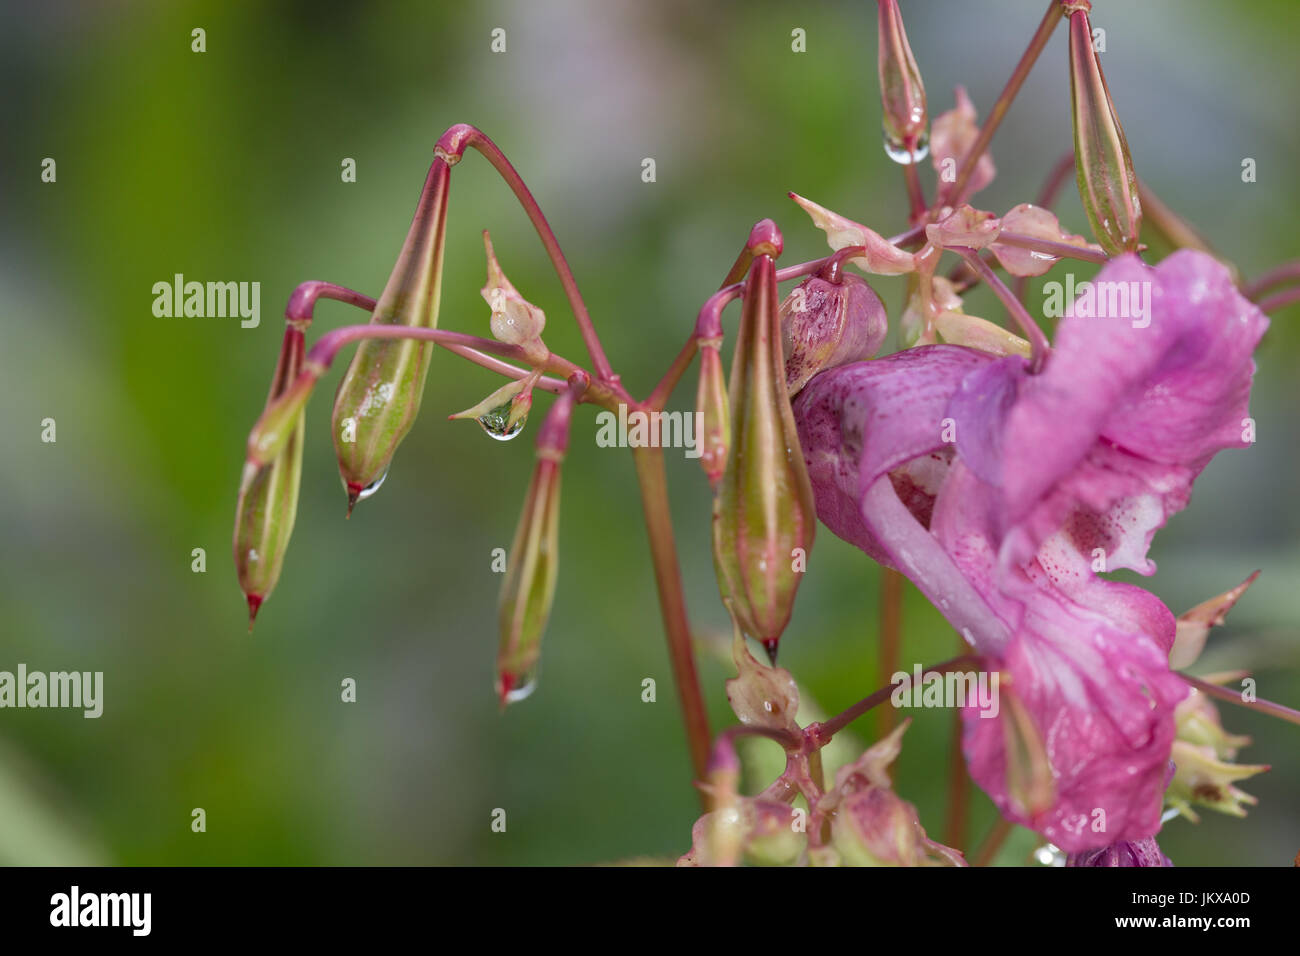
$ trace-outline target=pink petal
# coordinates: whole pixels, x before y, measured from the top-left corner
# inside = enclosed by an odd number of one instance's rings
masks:
[[[946,171],[950,169],[955,173],[966,153],[979,134],[977,114],[963,86],[956,86],[955,91],[956,107],[934,118],[931,131],[931,152],[933,165],[943,184]],[[986,150],[977,162],[965,188],[965,194],[969,196],[986,187],[995,178],[996,170],[990,153]],[[952,164],[945,164],[945,160],[953,160]]]

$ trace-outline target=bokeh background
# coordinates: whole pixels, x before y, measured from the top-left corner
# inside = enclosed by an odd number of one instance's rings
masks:
[[[671,358],[756,219],[773,215],[785,230],[788,263],[822,254],[821,237],[784,196],[791,188],[891,234],[906,218],[900,175],[881,150],[873,3],[523,2],[482,3],[6,3],[0,16],[0,182],[0,482],[0,669],[104,671],[105,712],[97,721],[73,711],[0,710],[0,861],[11,863],[228,864],[570,864],[680,855],[697,810],[661,631],[629,455],[594,447],[591,410],[580,411],[565,477],[561,575],[537,693],[500,716],[493,695],[496,589],[490,550],[509,545],[531,465],[531,439],[502,444],[445,417],[497,387],[491,374],[439,352],[418,421],[383,488],[347,522],[327,424],[337,370],[311,403],[299,520],[282,579],[250,638],[228,543],[245,438],[262,405],[281,336],[280,309],[298,281],[323,278],[378,295],[400,246],[439,131],[459,120],[481,125],[519,166],[562,240],[616,366],[633,392],[646,393]],[[1108,31],[1103,64],[1140,174],[1250,276],[1298,255],[1295,93],[1300,67],[1291,50],[1294,4],[1098,0],[1094,22]],[[1253,668],[1263,697],[1300,704],[1300,575],[1298,309],[1280,312],[1258,355],[1255,448],[1219,456],[1198,483],[1192,506],[1156,538],[1153,590],[1179,612],[1263,569],[1259,582],[1215,636],[1197,669]],[[836,711],[885,682],[875,663],[878,571],[862,554],[822,531],[781,654],[812,700]],[[575,359],[582,353],[561,293],[526,219],[488,165],[473,154],[454,171],[441,326],[486,335],[480,229],[490,228],[508,274],[549,315],[548,344]],[[1275,768],[1244,786],[1260,800],[1248,818],[1169,823],[1160,841],[1177,864],[1289,864],[1300,846],[1300,729],[1228,706],[1225,725],[1256,739],[1242,757]],[[986,113],[1040,18],[1043,0],[903,3],[934,115],[950,106],[958,82]],[[1064,30],[1059,29],[993,145],[999,178],[979,198],[995,212],[1035,196],[1047,167],[1071,144]],[[726,725],[724,619],[711,572],[707,488],[695,462],[668,456],[689,606],[701,637],[701,675],[716,726]],[[906,739],[897,785],[934,836],[941,836],[951,715],[920,710]],[[190,279],[261,282],[262,325],[246,331],[233,319],[155,319],[151,286],[178,273]],[[908,585],[903,663],[950,657],[954,635]],[[326,301],[317,311],[318,330],[365,319],[360,312]],[[988,831],[994,810],[977,791],[969,842]],[[999,860],[1022,863],[1037,841],[1017,830]],[[1058,209],[1068,227],[1087,229],[1071,185]],[[877,283],[896,318],[902,282]],[[1001,309],[978,292],[970,311],[1000,318]],[[342,678],[356,678],[358,702],[340,703]],[[507,30],[507,53],[489,52],[492,28]],[[39,441],[43,418],[57,419],[57,444]],[[40,182],[42,158],[57,159],[57,183]],[[1258,161],[1258,182],[1241,182],[1242,157]],[[658,680],[658,702],[641,702],[642,678]],[[191,572],[191,549],[206,548],[207,573]],[[192,808],[206,809],[207,833],[191,833]],[[343,158],[357,160],[357,183],[340,182]],[[192,28],[206,29],[206,53],[190,52]],[[490,831],[493,809],[507,809],[507,833]],[[641,182],[642,158],[657,160],[657,182]],[[793,28],[807,30],[807,53],[791,52]],[[692,405],[693,372],[673,407]]]

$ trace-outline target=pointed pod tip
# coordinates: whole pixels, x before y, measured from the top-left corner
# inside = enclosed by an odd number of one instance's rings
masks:
[[[249,616],[248,633],[252,633],[257,614],[264,600],[264,596],[250,593],[246,596],[249,609]]]
[[[779,639],[774,638],[772,639],[767,639],[762,642],[770,661],[771,665],[775,667],[777,663],[777,659]]]
[[[356,504],[360,499],[363,488],[359,484],[352,482],[347,482],[347,496],[348,500],[346,516],[349,520]]]
[[[506,672],[501,672],[498,676],[497,686],[500,710],[503,714],[509,703],[510,694],[514,687],[515,681],[514,676]]]

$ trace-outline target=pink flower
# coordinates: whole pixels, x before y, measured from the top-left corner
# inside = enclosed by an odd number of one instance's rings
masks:
[[[1148,838],[1138,841],[1122,841],[1097,849],[1070,855],[1066,863],[1066,867],[1173,867],[1172,862],[1163,854],[1154,838]]]
[[[926,346],[825,372],[810,381],[794,407],[820,517],[835,533],[909,576],[1002,678],[1015,703],[990,719],[967,707],[963,745],[972,775],[1008,818],[1036,829],[1070,853],[1156,833],[1174,728],[1173,711],[1187,688],[1168,668],[1175,618],[1157,598],[1140,588],[1096,576],[1123,566],[1151,575],[1147,551],[1153,532],[1188,501],[1192,482],[1217,450],[1245,445],[1253,349],[1268,324],[1262,313],[1238,294],[1225,268],[1201,253],[1184,250],[1151,269],[1130,255],[1113,260],[1095,277],[1091,305],[1081,299],[1059,324],[1054,351],[1041,375],[1029,375],[1026,361],[953,346]],[[1017,786],[1016,761],[1028,742],[1029,760],[1047,761],[1051,783],[1046,799]],[[1128,289],[1130,309],[1120,310],[1105,295],[1112,289]],[[1027,713],[1032,734],[1013,718]]]

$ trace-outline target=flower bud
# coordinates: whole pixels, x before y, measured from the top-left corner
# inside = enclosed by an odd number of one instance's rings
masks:
[[[361,342],[338,388],[333,413],[333,434],[342,479],[349,498],[349,510],[383,481],[396,449],[413,425],[421,403],[432,343],[408,340],[380,339]],[[434,159],[411,226],[398,259],[371,318],[371,323],[436,328],[439,304],[450,166],[440,157]]]
[[[931,145],[931,160],[943,186],[954,183],[959,165],[979,137],[980,129],[977,123],[977,113],[964,87],[955,87],[955,107],[937,116],[933,122]],[[996,177],[996,168],[990,153],[986,148],[976,162],[963,190],[963,196],[970,196],[987,186]],[[955,200],[962,197],[947,197]]]
[[[796,737],[802,733],[797,718],[799,707],[799,694],[796,682],[788,669],[762,664],[750,654],[738,625],[733,632],[732,656],[737,669],[737,677],[727,681],[725,685],[728,702],[739,721],[746,726],[784,733]]]
[[[1125,136],[1115,111],[1093,44],[1090,20],[1086,9],[1076,8],[1070,14],[1069,54],[1077,180],[1082,203],[1096,238],[1106,252],[1112,255],[1137,250],[1142,216],[1137,181]]]
[[[887,154],[898,163],[910,164],[925,158],[928,142],[928,117],[925,92],[921,76],[908,42],[897,0],[878,0],[878,72],[881,91],[883,125]]]
[[[874,357],[888,332],[888,320],[883,304],[865,280],[853,275],[841,274],[837,283],[818,276],[811,276],[796,287],[781,305],[780,314],[788,394],[793,398],[818,371]]]
[[[574,394],[567,390],[556,400],[538,434],[535,466],[516,533],[508,557],[508,566],[499,597],[498,695],[502,706],[528,696],[535,687],[541,641],[549,617],[558,571],[558,534],[560,491],[560,467],[566,452]]]
[[[721,594],[742,631],[762,642],[773,660],[780,636],[786,626],[813,541],[816,516],[808,474],[797,435],[786,383],[773,255],[766,251],[755,255],[746,284],[741,321],[731,372],[729,402],[732,412],[732,457],[715,496],[713,523],[714,560]],[[764,220],[751,237],[751,243],[779,251],[781,236],[774,224]]]
[[[483,234],[487,259],[487,283],[480,292],[492,311],[490,326],[493,336],[499,341],[524,348],[531,360],[540,365],[550,354],[540,337],[545,327],[545,316],[543,311],[523,298],[504,274],[495,256],[489,233],[485,230]]]
[[[1176,735],[1171,754],[1175,769],[1166,793],[1166,803],[1192,822],[1200,821],[1192,806],[1203,806],[1231,816],[1243,817],[1247,814],[1244,806],[1257,804],[1257,798],[1237,788],[1234,783],[1270,769],[1267,765],[1240,765],[1232,762],[1240,749],[1252,742],[1249,736],[1228,734],[1222,726],[1216,704],[1202,691],[1192,687],[1189,695],[1178,704],[1174,713]],[[1222,682],[1225,675],[1208,678],[1212,684]]]
[[[304,336],[300,328],[287,328],[264,414],[249,441],[249,453],[239,494],[233,538],[233,551],[239,582],[248,602],[250,632],[258,610],[277,583],[295,520],[301,473],[306,397],[310,390],[311,376],[299,376],[304,354]],[[306,384],[297,384],[301,377]]]
[[[833,812],[832,844],[841,864],[853,866],[966,866],[961,853],[928,838],[914,806],[901,798],[891,788],[888,768],[901,751],[901,737],[909,725],[909,720],[869,749],[857,761],[837,771],[836,785],[824,798],[819,808]]]
[[[730,416],[726,386],[720,353],[721,338],[699,341],[700,374],[697,395],[697,411],[702,417],[702,428],[700,436],[700,461],[712,488],[716,491],[726,468],[731,439],[730,432]]]
[[[1104,847],[1075,854],[1070,854],[1065,865],[1069,867],[1173,867],[1172,863],[1161,851],[1154,837],[1149,837],[1135,841],[1121,841]]]
[[[776,800],[756,798],[749,802],[752,813],[752,823],[744,849],[744,858],[747,863],[760,866],[789,866],[795,864],[808,843],[804,818],[791,806]]]
[[[1260,572],[1256,571],[1239,585],[1196,606],[1178,617],[1174,642],[1170,652],[1170,668],[1181,669],[1192,665],[1200,656],[1212,627],[1223,624],[1228,612],[1256,580]]]

